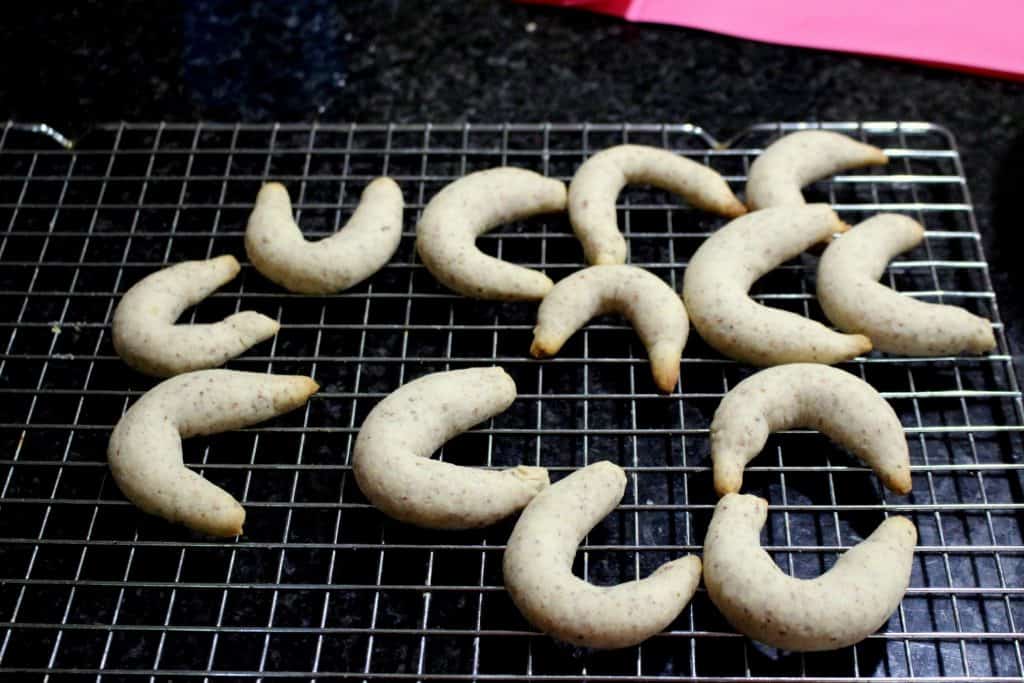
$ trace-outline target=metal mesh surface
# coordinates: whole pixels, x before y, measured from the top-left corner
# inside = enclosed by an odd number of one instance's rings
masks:
[[[796,124],[756,126],[722,147],[700,129],[679,125],[112,125],[93,130],[71,150],[47,136],[9,123],[0,136],[0,554],[0,677],[70,679],[307,678],[625,680],[658,677],[707,681],[747,679],[1021,679],[1024,608],[1020,457],[1024,414],[954,142],[945,131],[927,124],[863,123],[830,126],[887,149],[890,165],[809,187],[808,199],[830,201],[851,224],[882,210],[904,211],[927,226],[927,240],[886,270],[886,283],[915,297],[957,304],[996,320],[998,352],[982,358],[891,358],[877,353],[842,365],[880,390],[901,416],[910,444],[914,491],[904,498],[883,491],[872,473],[819,435],[799,430],[775,435],[748,469],[743,490],[765,496],[773,504],[763,541],[783,568],[803,578],[818,574],[892,512],[911,516],[920,534],[910,590],[886,628],[858,645],[832,653],[789,656],[736,635],[701,591],[668,630],[636,648],[597,654],[557,644],[525,624],[501,586],[501,553],[512,523],[474,532],[430,532],[389,521],[369,506],[353,482],[349,465],[354,435],[372,405],[402,383],[436,370],[497,363],[514,375],[520,397],[506,413],[449,443],[440,457],[465,465],[543,464],[555,478],[596,459],[613,459],[631,475],[622,505],[593,531],[577,559],[577,572],[602,584],[642,577],[669,558],[699,551],[715,500],[709,469],[708,425],[721,396],[753,370],[724,359],[691,333],[679,386],[671,397],[656,394],[643,349],[622,320],[602,317],[576,335],[556,358],[541,362],[528,357],[535,305],[471,301],[448,293],[415,261],[412,229],[425,201],[448,182],[468,172],[506,163],[567,179],[589,152],[624,141],[670,148],[712,166],[741,191],[747,166],[766,144]],[[228,365],[236,369],[314,375],[323,388],[304,409],[247,430],[185,441],[185,460],[240,499],[248,511],[245,535],[233,541],[201,537],[138,512],[120,496],[105,466],[106,441],[119,416],[155,381],[130,371],[113,353],[108,324],[120,293],[165,264],[231,252],[244,262],[243,229],[255,193],[267,178],[288,184],[306,235],[326,235],[342,227],[368,180],[381,173],[395,176],[407,197],[405,235],[394,261],[366,283],[335,296],[313,297],[285,293],[245,264],[239,277],[186,314],[185,320],[212,321],[238,310],[256,309],[281,321],[281,333]],[[629,237],[632,259],[679,289],[685,265],[702,239],[723,223],[653,189],[629,188],[620,197],[620,224]],[[582,266],[582,254],[564,216],[548,216],[505,227],[480,239],[485,251],[561,278]],[[808,254],[768,275],[754,289],[759,300],[822,320],[812,294],[815,257]]]

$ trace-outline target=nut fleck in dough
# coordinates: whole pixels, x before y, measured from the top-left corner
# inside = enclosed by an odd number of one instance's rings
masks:
[[[753,212],[732,221],[703,242],[691,259],[684,275],[683,298],[692,323],[706,342],[725,355],[753,365],[764,366],[796,362],[836,363],[869,351],[872,345],[866,336],[840,334],[817,322],[791,312],[760,305],[749,297],[748,291],[757,279],[809,247],[845,230],[846,226],[826,204],[816,204],[799,207],[784,207]]]
[[[417,250],[426,268],[445,286],[467,297],[515,301],[537,300],[543,298],[553,286],[552,280],[541,272],[513,264],[483,253],[474,243],[478,236],[500,225],[541,213],[565,211],[566,189],[564,183],[524,169],[502,167],[471,173],[449,184],[430,200],[423,212],[417,227]]]
[[[456,435],[508,408],[516,397],[515,382],[499,367],[466,369],[430,374],[402,386],[379,402],[371,411],[362,425],[354,448],[353,469],[359,488],[375,506],[391,517],[423,527],[443,529],[464,529],[486,526],[520,510],[550,482],[545,468],[521,466],[501,471],[465,467],[430,459],[431,454]]]
[[[663,392],[672,392],[679,378],[681,355],[687,338],[689,326],[685,308],[679,296],[663,280],[641,268],[625,265],[600,265],[583,269],[558,282],[540,304],[531,352],[537,358],[556,354],[569,337],[593,317],[610,313],[620,313],[630,320],[648,351],[655,383]]]
[[[306,241],[294,219],[287,189],[281,183],[267,183],[260,189],[246,228],[245,239],[246,252],[258,271],[272,281],[293,292],[309,294],[327,294],[341,291],[357,284],[377,272],[390,260],[401,242],[403,199],[399,186],[390,178],[380,177],[371,182],[362,193],[359,205],[345,226],[335,234],[318,241]]]
[[[257,344],[275,335],[279,329],[279,323],[265,315],[252,311],[238,312],[214,324],[174,325],[177,318],[189,307],[199,302],[238,274],[240,267],[234,256],[224,255],[209,260],[182,262],[151,274],[133,285],[123,296],[114,313],[112,327],[113,344],[119,356],[130,366],[149,375],[163,377],[219,366]]]
[[[867,166],[887,164],[888,158],[882,150],[835,132],[820,130],[807,130],[786,135],[767,147],[750,166],[746,188],[747,205],[753,210],[786,205],[799,205],[806,204],[800,189],[810,183],[846,170]]]
[[[736,217],[746,212],[746,208],[735,196],[724,179],[713,169],[664,149],[635,145],[621,145],[606,149],[592,156],[579,167],[570,184],[568,200],[570,219],[575,233],[582,244],[587,262],[593,264],[625,264],[627,253],[626,240],[617,227],[616,198],[626,184],[644,184],[654,186],[682,196],[694,207],[729,217]]]
[[[911,249],[924,239],[924,228],[908,217],[895,214],[881,214],[864,221],[831,243],[822,256],[817,271],[817,296],[827,317],[841,330],[867,335],[876,349],[895,354],[919,356],[951,355],[963,352],[984,353],[995,348],[996,342],[990,321],[954,306],[929,303],[899,294],[878,282],[888,263],[895,255]]]
[[[902,426],[894,410],[870,385],[852,374],[832,367],[814,364],[790,364],[762,370],[742,381],[726,394],[716,410],[711,426],[711,455],[713,463],[715,489],[721,495],[740,490],[745,465],[762,450],[770,433],[795,427],[805,427],[817,429],[848,449],[873,469],[889,489],[901,494],[909,493],[912,486],[907,442]]]
[[[889,517],[868,537],[842,554],[828,571],[814,579],[798,579],[785,574],[760,545],[760,531],[767,519],[767,502],[757,496],[730,494],[718,501],[707,533],[704,546],[704,581],[710,598],[736,630],[757,641],[790,651],[816,651],[837,649],[857,643],[884,625],[898,606],[909,584],[917,532],[912,522],[906,517]]]
[[[701,575],[701,559],[691,555],[665,563],[645,579],[606,587],[595,586],[573,575],[572,566],[576,551],[586,534],[613,510],[622,498],[627,480],[623,470],[610,462],[598,462],[571,474],[538,495],[524,510],[509,539],[504,558],[504,581],[515,605],[534,626],[557,639],[581,646],[606,649],[632,646],[663,630],[681,613],[694,594]]]
[[[108,446],[108,460],[114,480],[127,498],[144,511],[213,536],[236,536],[241,534],[245,513],[241,505],[228,493],[183,465],[181,439],[240,428],[277,416],[303,405],[320,387],[312,378],[223,370],[206,370],[186,374],[166,380],[149,391],[128,410],[115,427]]]

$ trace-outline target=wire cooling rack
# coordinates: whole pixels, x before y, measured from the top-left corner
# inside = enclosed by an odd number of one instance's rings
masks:
[[[351,449],[357,429],[374,403],[405,381],[444,369],[499,363],[515,377],[520,397],[509,411],[449,444],[440,457],[466,465],[540,464],[559,476],[586,463],[610,458],[632,477],[621,507],[594,530],[577,559],[577,572],[600,584],[635,579],[677,555],[699,551],[715,500],[708,465],[708,424],[721,395],[752,370],[721,358],[692,333],[683,363],[681,385],[672,396],[657,395],[634,333],[617,318],[600,319],[575,336],[556,358],[541,362],[528,357],[535,306],[464,300],[439,287],[414,258],[413,227],[424,202],[446,183],[470,171],[508,163],[567,179],[590,152],[625,141],[666,147],[716,168],[740,191],[748,164],[770,140],[803,124],[756,125],[723,146],[698,127],[686,125],[109,125],[93,130],[74,146],[46,127],[6,125],[0,141],[0,480],[0,673],[4,678],[103,679],[265,678],[633,680],[937,679],[1019,681],[1024,673],[1021,454],[1022,405],[954,141],[942,128],[922,123],[846,123],[827,126],[885,148],[893,161],[884,168],[839,177],[807,189],[810,199],[830,201],[849,223],[884,210],[906,212],[928,227],[926,242],[887,269],[886,283],[914,297],[957,304],[995,320],[999,351],[982,358],[891,358],[875,353],[842,366],[876,386],[897,409],[909,438],[915,491],[903,498],[885,492],[870,472],[818,435],[801,430],[775,435],[745,477],[745,490],[768,497],[772,505],[764,542],[782,567],[800,577],[816,575],[893,512],[911,516],[920,534],[910,590],[886,627],[856,646],[832,653],[793,656],[738,637],[701,591],[668,630],[635,648],[598,654],[555,643],[526,625],[502,588],[501,553],[512,523],[474,532],[429,532],[392,522],[367,505],[350,476]],[[121,364],[110,344],[109,320],[120,293],[164,264],[231,252],[245,261],[242,236],[247,213],[262,181],[273,178],[289,185],[307,235],[327,235],[343,225],[368,180],[381,173],[396,177],[407,198],[405,237],[393,262],[366,283],[336,296],[312,297],[284,293],[245,264],[239,277],[187,314],[188,320],[213,321],[239,309],[256,309],[281,321],[281,334],[229,364],[237,369],[314,375],[324,389],[302,410],[247,430],[186,441],[185,460],[242,500],[248,512],[246,535],[234,540],[207,539],[138,512],[122,498],[108,475],[104,449],[111,429],[125,409],[155,383]],[[685,264],[701,240],[723,222],[658,191],[632,187],[621,195],[620,224],[629,237],[632,259],[679,289]],[[563,215],[517,223],[480,239],[485,251],[544,270],[556,280],[581,267],[583,257]],[[822,320],[812,295],[814,256],[808,254],[765,277],[754,290],[761,301]]]

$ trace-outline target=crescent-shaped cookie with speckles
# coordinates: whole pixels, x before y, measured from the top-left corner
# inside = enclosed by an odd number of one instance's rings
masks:
[[[807,130],[789,134],[770,144],[750,166],[746,188],[746,200],[751,211],[779,206],[806,204],[800,188],[810,183],[846,170],[867,166],[887,164],[888,158],[882,150],[838,133],[822,130]]]
[[[896,516],[886,519],[871,535],[842,554],[828,571],[814,579],[798,579],[785,574],[760,544],[759,534],[767,519],[767,502],[757,496],[730,494],[718,501],[705,539],[704,550],[704,582],[711,600],[736,630],[753,639],[781,649],[806,652],[839,649],[859,642],[883,626],[898,607],[909,585],[917,534],[914,524],[906,517]]]
[[[290,411],[304,404],[319,387],[312,378],[225,370],[204,370],[185,374],[163,381],[140,398],[119,420],[109,441],[108,460],[114,480],[127,498],[144,511],[212,536],[236,536],[241,534],[245,515],[244,509],[230,494],[184,465],[181,440],[190,436],[211,434],[244,427]]]
[[[456,435],[508,408],[516,398],[516,386],[511,377],[497,366],[434,373],[405,384],[379,402],[370,412],[359,431],[353,454],[353,470],[359,487],[373,505],[391,517],[423,527],[441,529],[467,529],[489,525],[523,508],[548,484],[547,469],[521,466],[501,471],[468,467],[430,459],[431,454]]]
[[[828,366],[816,364],[789,364],[762,370],[739,383],[725,395],[715,412],[710,430],[714,483],[718,495],[739,491],[745,465],[763,449],[770,433],[795,427],[816,428],[848,449],[875,471],[886,486],[895,492],[905,494],[912,489],[908,447],[902,426],[893,408],[872,386],[850,373]]]
[[[279,322],[252,310],[236,313],[219,322],[210,324],[174,325],[177,318],[189,307],[199,302],[238,274],[240,267],[234,256],[225,255],[208,260],[181,262],[149,275],[135,284],[124,294],[115,310],[112,323],[112,341],[117,354],[130,366],[151,376],[166,377],[192,371],[216,367],[276,334],[279,329]]]
[[[553,286],[552,280],[540,272],[487,255],[474,244],[478,236],[502,224],[520,220],[536,214],[564,211],[566,206],[566,189],[564,183],[524,169],[508,167],[500,167],[472,173],[449,184],[429,201],[417,225],[417,251],[427,269],[446,287],[471,298],[516,301],[529,301],[542,299]]]
[[[739,201],[723,178],[713,169],[664,149],[637,145],[620,145],[597,152],[580,166],[570,183],[568,201],[570,220],[575,233],[582,244],[587,262],[593,264],[625,264],[627,253],[626,240],[618,228],[616,212],[616,198],[626,184],[646,184],[681,195],[694,207],[729,217],[736,217],[746,212],[746,207]]]
[[[930,356],[988,352],[995,348],[996,342],[990,321],[958,307],[924,302],[898,293],[878,282],[888,263],[895,255],[911,249],[924,239],[924,228],[909,217],[896,214],[880,214],[862,222],[830,244],[820,259],[817,274],[817,295],[825,314],[839,329],[868,336],[876,350],[903,355]]]
[[[593,317],[610,313],[620,313],[629,319],[647,349],[656,385],[664,392],[672,392],[679,377],[681,356],[689,328],[685,307],[676,292],[657,276],[641,268],[627,265],[599,265],[583,269],[558,282],[540,304],[531,352],[537,358],[556,354],[569,337]]]
[[[683,297],[690,320],[704,340],[726,356],[758,366],[798,362],[834,363],[849,359],[872,349],[866,336],[841,334],[803,316],[758,304],[748,296],[748,290],[758,278],[815,244],[847,228],[826,204],[804,206],[767,209],[750,213],[732,221],[703,242],[692,257],[684,274]]]
[[[245,231],[246,252],[258,271],[272,281],[293,292],[308,294],[328,294],[348,289],[374,274],[388,262],[398,248],[401,238],[403,199],[399,186],[390,178],[380,177],[371,182],[362,193],[358,207],[344,227],[336,233],[318,241],[306,241],[293,217],[291,202],[286,188],[279,183],[267,183],[259,192]]]
[[[534,626],[557,639],[581,646],[604,649],[630,647],[665,629],[682,611],[694,594],[701,575],[701,561],[695,556],[687,556],[665,563],[646,578],[610,586],[595,586],[575,576],[571,569],[577,548],[587,533],[617,506],[623,495],[627,480],[623,469],[605,460],[576,471],[538,495],[522,513],[509,539],[504,556],[504,582],[515,605]]]

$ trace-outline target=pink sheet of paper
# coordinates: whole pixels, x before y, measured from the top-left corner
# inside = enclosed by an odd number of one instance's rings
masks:
[[[678,25],[766,42],[895,58],[1024,80],[1024,0],[525,0],[589,10],[619,16],[631,21]]]

